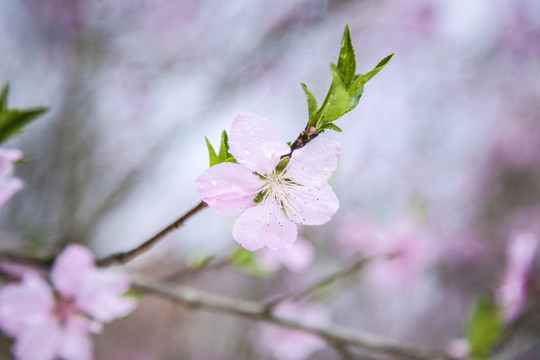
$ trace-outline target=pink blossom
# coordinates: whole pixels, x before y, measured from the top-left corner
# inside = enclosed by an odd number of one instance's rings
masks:
[[[129,279],[123,274],[99,269],[95,266],[92,256],[88,249],[80,245],[69,245],[56,259],[49,276],[53,287],[35,271],[27,271],[19,283],[6,285],[0,289],[0,328],[7,335],[15,338],[13,353],[18,360],[50,360],[58,358],[66,360],[92,360],[92,342],[89,334],[100,330],[101,324],[126,315],[133,310],[136,305],[135,301],[121,296],[130,286]]]
[[[325,346],[325,342],[314,335],[273,325],[268,325],[264,324],[258,326],[255,333],[255,342],[258,348],[264,353],[271,356],[272,359],[287,360],[302,360],[308,358],[311,354]],[[279,305],[275,310],[276,315],[284,317],[293,320],[305,322],[313,326],[327,326],[330,322],[330,317],[327,309],[319,305],[305,302],[297,303],[289,303],[287,302]]]
[[[250,113],[241,113],[234,118],[229,139],[230,151],[239,163],[223,163],[210,167],[196,181],[199,193],[204,201],[219,214],[225,216],[240,215],[234,225],[232,237],[248,250],[256,250],[266,246],[272,249],[290,248],[298,236],[296,224],[311,225],[320,225],[328,222],[339,207],[339,201],[327,181],[337,164],[336,156],[341,150],[340,144],[330,139],[317,137],[302,148],[295,150],[283,171],[275,170],[282,156],[289,154],[290,147],[282,141],[276,128],[269,120]],[[263,194],[262,201],[258,204],[253,201],[258,194]]]
[[[507,250],[507,262],[505,271],[501,285],[497,292],[496,297],[498,304],[502,307],[505,320],[508,322],[512,321],[520,313],[526,298],[526,288],[529,275],[539,244],[539,240],[537,235],[532,233],[521,233],[509,242]]]
[[[371,263],[364,273],[368,280],[372,283],[390,290],[403,290],[410,287],[415,281],[421,269],[434,259],[436,255],[434,247],[430,242],[425,230],[414,220],[406,218],[385,226],[357,217],[349,220],[341,229],[338,238],[339,245],[347,252],[358,251],[368,256],[395,255],[390,259],[381,259]]]
[[[0,207],[16,193],[22,189],[23,183],[21,179],[12,176],[14,172],[14,167],[13,163],[21,158],[22,158],[22,152],[17,149],[10,149],[0,148]]]
[[[314,250],[312,245],[306,240],[299,236],[296,241],[290,249],[279,249],[275,250],[266,248],[257,253],[257,258],[262,267],[270,271],[276,271],[282,266],[293,272],[300,272],[308,268],[311,263],[312,263],[314,255]]]

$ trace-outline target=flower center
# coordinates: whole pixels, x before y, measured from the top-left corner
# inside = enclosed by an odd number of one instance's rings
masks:
[[[60,297],[57,301],[56,303],[55,312],[62,323],[64,323],[69,317],[78,312],[78,310],[73,299]]]

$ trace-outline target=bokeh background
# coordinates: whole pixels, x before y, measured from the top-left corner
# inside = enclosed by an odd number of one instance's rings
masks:
[[[193,180],[209,166],[204,135],[215,145],[238,111],[251,111],[273,120],[286,141],[294,140],[307,121],[307,105],[300,83],[304,81],[321,102],[331,81],[329,62],[336,61],[344,25],[350,26],[359,72],[369,71],[385,55],[396,53],[389,65],[368,84],[358,107],[337,122],[344,133],[326,133],[343,144],[338,169],[331,181],[342,205],[332,221],[324,226],[304,229],[303,236],[314,249],[309,265],[297,273],[285,267],[262,279],[227,266],[195,276],[183,276],[177,282],[233,296],[262,300],[302,286],[355,260],[359,253],[378,253],[398,249],[406,254],[394,261],[380,263],[310,298],[332,322],[370,333],[391,341],[443,349],[462,336],[469,309],[478,295],[496,293],[509,260],[507,248],[517,236],[540,237],[540,2],[535,0],[365,0],[193,1],[151,0],[110,1],[36,0],[0,1],[0,81],[11,83],[10,106],[17,107],[49,105],[52,110],[7,145],[22,149],[29,164],[17,166],[16,174],[25,181],[25,188],[0,210],[1,248],[40,255],[54,253],[70,242],[87,244],[98,257],[134,247],[200,201]],[[277,342],[260,335],[265,331],[250,321],[188,310],[155,298],[144,298],[134,314],[109,326],[95,338],[97,359],[137,360],[156,359],[286,359],[274,353],[266,346]],[[220,217],[206,209],[147,254],[130,264],[129,268],[159,277],[186,268],[191,258],[209,255],[227,256],[237,247],[230,233],[234,219]],[[528,278],[527,302],[498,353],[501,359],[536,359],[540,349],[538,265]],[[339,358],[331,348],[319,347],[295,358],[326,359]],[[9,359],[9,340],[2,340],[3,358]]]

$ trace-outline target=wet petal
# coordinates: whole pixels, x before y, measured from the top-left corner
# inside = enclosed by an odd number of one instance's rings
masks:
[[[234,225],[233,232],[233,237],[245,248],[252,251],[267,246],[272,249],[290,248],[297,237],[297,228],[295,224],[291,222],[279,207],[268,199],[260,204],[245,211],[237,220]]]
[[[339,201],[331,188],[328,184],[323,184],[319,186],[293,186],[288,188],[287,199],[289,204],[286,208],[290,218],[297,223],[305,225],[320,225],[328,222],[339,208]]]
[[[83,279],[75,294],[77,307],[91,315],[93,319],[102,322],[109,322],[116,318],[124,317],[128,314],[136,307],[137,303],[133,298],[124,297],[123,294],[130,288],[130,280],[125,274],[112,271],[100,270],[88,274]]]
[[[222,163],[211,167],[204,172],[196,181],[197,187],[203,201],[207,203],[210,207],[220,215],[225,216],[230,216],[237,215],[246,209],[254,205],[253,200],[263,184],[259,177],[253,174],[252,171],[238,164],[230,163]]]
[[[56,259],[52,268],[50,276],[55,287],[64,297],[70,297],[74,295],[78,286],[80,285],[81,281],[87,273],[93,271],[96,267],[94,262],[92,253],[84,246],[76,244],[69,244],[64,250]]]
[[[341,152],[341,145],[337,142],[331,139],[318,137],[311,141],[304,147],[294,151],[289,164],[286,170],[286,176],[296,182],[303,185],[319,185],[327,182],[332,173],[337,168],[337,154]]]
[[[272,171],[279,161],[281,156],[289,153],[290,149],[288,145],[282,141],[278,131],[272,122],[262,117],[251,113],[244,112],[237,115],[233,122],[229,139],[230,151],[239,163],[251,170],[259,172],[261,174],[266,174]]]
[[[4,285],[0,290],[0,328],[7,334],[11,336],[18,335],[26,326],[32,326],[41,322],[50,315],[54,306],[54,299],[50,286],[36,273],[26,273],[21,283]]]

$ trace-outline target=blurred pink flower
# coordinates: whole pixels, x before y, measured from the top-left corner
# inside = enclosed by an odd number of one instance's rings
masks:
[[[539,244],[539,239],[537,234],[527,232],[519,234],[509,242],[507,249],[507,261],[502,283],[496,294],[496,298],[499,305],[503,310],[503,315],[507,323],[516,318],[522,308],[526,298],[526,288],[529,275]]]
[[[128,277],[123,274],[99,269],[95,266],[92,256],[88,249],[80,245],[69,245],[56,259],[50,273],[50,279],[52,286],[35,271],[29,271],[24,274],[20,283],[6,285],[0,289],[0,328],[7,335],[15,338],[13,353],[18,360],[52,360],[58,358],[66,360],[85,360],[92,359],[92,345],[89,333],[100,331],[101,324],[126,315],[137,306],[134,300],[122,296],[130,285]]]
[[[422,269],[436,257],[435,249],[430,242],[425,230],[415,221],[411,219],[403,219],[392,224],[385,226],[357,218],[349,221],[344,225],[339,233],[338,241],[340,246],[347,252],[354,251],[360,252],[367,256],[396,255],[391,259],[380,259],[370,264],[364,273],[366,277],[370,282],[388,289],[401,290],[413,284]]]
[[[17,149],[10,149],[0,148],[0,206],[1,206],[23,187],[23,182],[18,178],[12,176],[14,172],[14,167],[13,163],[21,158],[22,158],[22,152]]]
[[[280,172],[275,170],[282,156],[290,152],[289,146],[282,141],[276,128],[269,120],[250,113],[241,113],[234,118],[229,140],[231,154],[236,158],[238,164],[225,162],[211,167],[196,180],[199,193],[204,201],[219,214],[225,216],[240,215],[233,228],[233,236],[242,246],[249,250],[256,250],[266,246],[272,249],[290,248],[298,236],[295,223],[306,225],[320,225],[328,222],[339,207],[339,201],[327,181],[337,164],[336,156],[341,150],[340,144],[328,138],[315,138],[304,147],[296,150],[284,170]],[[265,196],[259,204],[253,201],[260,192]]]
[[[255,334],[255,343],[260,350],[274,359],[285,360],[302,360],[307,358],[314,352],[324,347],[326,343],[314,335],[298,331],[288,329],[273,325],[262,324],[257,327]],[[279,305],[275,310],[276,315],[284,317],[293,320],[301,320],[312,326],[327,326],[330,322],[330,316],[326,308],[316,304],[307,303],[303,302],[299,303],[289,303],[288,302]]]
[[[269,271],[277,271],[282,266],[293,272],[300,272],[308,268],[311,263],[312,263],[314,255],[314,250],[311,244],[303,238],[299,236],[296,241],[290,249],[279,249],[275,250],[266,248],[257,253],[257,258],[263,268]]]

